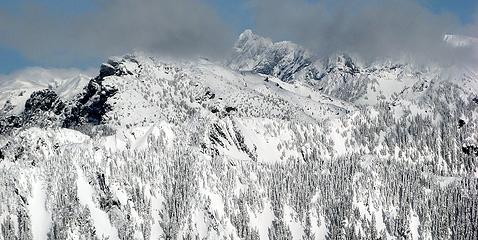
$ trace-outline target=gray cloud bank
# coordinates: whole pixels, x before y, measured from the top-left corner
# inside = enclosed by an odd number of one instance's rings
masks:
[[[32,0],[21,0],[25,2],[23,10],[8,13],[0,9],[0,45],[16,49],[28,58],[41,63],[53,64],[82,61],[89,58],[104,58],[137,50],[172,56],[194,56],[220,57],[227,53],[232,46],[234,39],[233,32],[238,32],[230,27],[205,0],[96,0],[97,8],[90,12],[77,14],[73,16],[47,9],[37,4]],[[418,60],[433,60],[449,62],[463,61],[470,58],[468,48],[452,48],[443,41],[444,34],[455,33],[461,34],[478,33],[474,23],[464,27],[453,15],[433,13],[413,0],[238,0],[247,4],[254,19],[256,32],[276,40],[288,40],[301,44],[323,56],[338,52],[347,52],[369,59],[380,57],[410,56]]]
[[[98,7],[94,11],[72,16],[50,10],[36,4],[32,0],[27,0],[22,10],[14,13],[0,12],[0,44],[5,45],[18,50],[28,58],[45,63],[58,63],[85,58],[106,57],[110,55],[122,54],[135,50],[145,51],[172,56],[195,55],[215,56],[222,53],[232,45],[232,39],[230,29],[226,26],[211,7],[198,0],[97,0]]]
[[[304,0],[251,0],[250,3],[254,12],[258,32],[271,37],[276,40],[290,40],[296,42],[325,55],[338,52],[344,52],[353,53],[366,59],[375,59],[379,57],[411,57],[419,61],[436,61],[450,63],[458,61],[468,61],[471,57],[466,48],[454,48],[446,44],[443,40],[445,34],[454,33],[463,34],[469,26],[463,26],[456,17],[446,13],[442,14],[433,13],[413,0],[324,0],[320,1]]]

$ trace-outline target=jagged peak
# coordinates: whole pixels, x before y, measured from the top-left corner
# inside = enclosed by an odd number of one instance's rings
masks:
[[[240,34],[238,39],[235,44],[234,47],[237,51],[246,51],[260,49],[265,49],[272,46],[273,44],[272,40],[255,34],[249,28],[242,33]]]
[[[271,38],[264,37],[255,33],[251,29],[247,29],[240,34],[238,40],[236,41],[235,48],[238,48],[244,50],[248,47],[261,46],[271,48],[273,48],[277,50],[295,51],[304,52],[309,52],[305,48],[293,42],[289,41],[284,41],[274,42]],[[274,50],[270,49],[268,50]]]
[[[123,56],[114,56],[109,58],[105,63],[101,64],[99,78],[103,78],[109,76],[115,75],[119,76],[124,75],[131,75],[139,71],[139,63],[144,57],[140,55],[130,54]]]
[[[245,29],[239,36],[238,41],[251,40],[255,40],[268,39],[266,38],[261,36],[255,33],[250,29]]]
[[[247,29],[245,30],[240,34],[239,39],[245,39],[254,38],[258,36],[252,32],[254,31],[251,30],[251,29]]]
[[[251,30],[247,28],[239,37],[235,45],[235,52],[228,61],[228,65],[235,70],[245,71],[249,71],[276,76],[284,80],[291,80],[295,73],[307,66],[312,62],[311,55],[306,49],[299,45],[288,41],[274,42],[269,38],[266,38],[256,34]]]

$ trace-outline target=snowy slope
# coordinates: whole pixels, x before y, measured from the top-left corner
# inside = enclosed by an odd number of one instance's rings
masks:
[[[122,94],[117,94],[107,101],[114,108],[105,116],[110,119],[121,119],[116,124],[125,125],[145,125],[168,119],[172,121],[183,118],[185,113],[178,110],[184,108],[184,111],[197,111],[212,117],[219,117],[230,115],[245,117],[261,117],[314,122],[326,118],[340,116],[353,109],[351,105],[339,100],[335,100],[300,84],[292,84],[284,83],[275,78],[256,74],[238,73],[220,65],[201,59],[190,62],[176,62],[170,63],[137,55],[134,61],[124,59],[120,66],[124,66],[126,70],[133,74],[124,76],[109,76],[104,79],[104,84],[115,88]]]

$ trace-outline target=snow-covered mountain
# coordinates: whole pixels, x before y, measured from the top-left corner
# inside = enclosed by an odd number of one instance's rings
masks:
[[[315,56],[303,48],[291,42],[282,42],[274,43],[269,39],[256,35],[250,30],[246,30],[239,38],[234,48],[234,53],[227,62],[230,68],[243,72],[253,72],[271,75],[287,82],[296,81],[305,82],[317,91],[342,100],[362,105],[374,105],[384,100],[393,101],[403,92],[417,85],[436,80],[461,81],[462,74],[475,74],[476,71],[469,69],[464,70],[462,66],[455,66],[445,69],[438,64],[422,65],[415,64],[404,60],[400,61],[388,59],[379,60],[366,64],[356,57],[345,54],[336,54],[326,57]],[[453,35],[445,35],[444,40],[454,47],[473,47],[478,46],[475,38]]]
[[[62,79],[53,84],[36,83],[35,79],[11,81],[2,85],[0,125],[0,239],[360,239],[473,239],[478,237],[478,111],[478,74],[469,67],[417,66],[411,63],[386,60],[365,64],[358,58],[343,54],[319,58],[302,47],[290,42],[274,43],[247,30],[239,38],[234,47],[234,54],[223,64],[202,59],[172,60],[141,53],[112,58],[102,65],[97,76],[85,82],[83,77]]]
[[[228,61],[228,65],[233,69],[241,71],[246,71],[260,73],[268,75],[272,75],[277,77],[284,81],[289,81],[295,79],[295,74],[312,64],[313,58],[309,52],[300,46],[290,42],[283,42],[273,43],[271,39],[266,38],[256,35],[250,30],[245,30],[239,37],[234,47],[234,53]]]

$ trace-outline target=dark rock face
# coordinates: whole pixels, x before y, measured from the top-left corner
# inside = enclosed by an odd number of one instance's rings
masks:
[[[66,105],[53,90],[47,89],[34,92],[26,102],[22,118],[23,118],[22,126],[28,125],[42,127],[46,127],[59,126],[59,122],[63,119],[63,110],[65,109]]]
[[[102,78],[109,76],[115,75],[116,74],[116,70],[115,67],[107,63],[105,63],[101,65],[100,69],[100,73],[99,77]]]
[[[100,74],[97,78],[103,79],[104,78],[108,76],[115,76],[132,75],[132,73],[125,68],[122,67],[121,62],[122,64],[122,59],[110,59],[106,62],[108,63],[103,63],[100,68]],[[125,59],[134,63],[139,64],[133,57],[127,56],[126,55]]]
[[[57,115],[61,114],[64,108],[65,108],[65,104],[61,101],[56,93],[52,90],[48,89],[38,91],[34,92],[26,102],[25,105],[24,113],[26,116],[41,112],[51,111]]]
[[[21,127],[23,123],[23,118],[19,116],[8,116],[4,117],[0,117],[0,134],[3,134],[8,132],[12,129]]]
[[[237,108],[235,107],[231,107],[227,106],[229,107],[225,107],[225,111],[228,113],[230,113],[232,111],[237,111]]]
[[[474,156],[478,156],[478,148],[477,146],[469,145],[471,146],[466,146],[462,147],[462,151],[467,155]]]
[[[63,127],[67,128],[84,124],[89,123],[96,125],[102,123],[103,117],[107,112],[111,110],[111,106],[107,102],[108,98],[116,94],[117,90],[116,88],[109,86],[104,86],[102,77],[98,76],[98,77],[90,81],[81,97],[71,109],[69,109],[63,122]]]
[[[16,128],[19,128],[23,126],[54,126],[58,119],[63,118],[61,116],[66,105],[58,96],[55,92],[49,89],[46,89],[34,92],[26,102],[24,110],[20,115],[0,116],[0,133],[2,134],[7,133]]]
[[[120,76],[133,74],[126,69],[122,63],[127,60],[137,63],[135,59],[129,58],[125,59],[110,60],[101,66],[100,73],[96,78],[92,79],[84,89],[83,93],[79,95],[77,99],[69,102],[63,102],[57,94],[53,90],[47,89],[34,92],[26,102],[24,110],[20,115],[9,115],[0,113],[0,134],[7,133],[16,128],[20,128],[26,126],[37,126],[42,127],[51,126],[61,126],[67,128],[77,127],[86,124],[90,124],[97,125],[103,123],[105,114],[113,108],[106,101],[118,92],[115,87],[104,84],[104,78],[111,76]]]
[[[97,125],[104,122],[104,117],[107,112],[111,111],[112,106],[106,101],[117,93],[117,88],[104,84],[104,78],[111,76],[118,76],[131,75],[133,74],[121,66],[121,60],[114,60],[110,59],[107,63],[103,64],[100,69],[100,75],[90,81],[85,90],[76,103],[76,104],[67,111],[66,116],[63,122],[63,127],[68,128],[85,124],[92,124]],[[136,60],[128,58],[129,61],[135,62]]]
[[[463,127],[466,123],[464,120],[460,119],[459,118],[458,124],[459,128]]]

